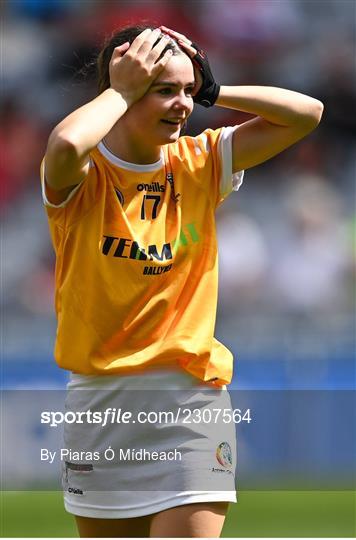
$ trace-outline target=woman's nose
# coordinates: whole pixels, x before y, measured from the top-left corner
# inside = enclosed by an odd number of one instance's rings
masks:
[[[174,105],[175,108],[183,108],[189,110],[191,107],[191,101],[190,97],[188,97],[184,91],[181,91],[177,96]]]

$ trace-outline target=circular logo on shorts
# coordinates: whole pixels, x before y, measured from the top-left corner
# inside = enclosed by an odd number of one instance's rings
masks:
[[[232,467],[232,451],[230,446],[228,442],[222,442],[217,448],[216,453],[216,457],[218,461],[221,465],[225,467],[230,468]]]

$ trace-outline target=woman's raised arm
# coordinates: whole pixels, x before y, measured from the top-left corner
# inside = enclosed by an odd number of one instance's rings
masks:
[[[131,45],[127,42],[114,49],[111,59],[109,69],[111,86],[94,99],[72,113],[56,126],[49,137],[45,160],[45,167],[46,181],[50,188],[61,192],[61,198],[65,199],[70,191],[85,178],[89,167],[89,153],[105,136],[133,103],[141,98],[171,57],[171,51],[167,51],[162,58],[158,60],[168,42],[163,38],[153,47],[160,34],[159,30],[146,29],[133,41]]]
[[[269,159],[293,144],[315,129],[319,123],[323,112],[323,104],[318,100],[306,95],[293,91],[281,88],[258,86],[221,86],[216,105],[238,110],[256,115],[256,117],[240,125],[233,135],[233,172],[252,167]]]
[[[207,107],[214,105],[241,111],[256,115],[255,118],[240,125],[233,135],[233,173],[257,165],[269,159],[301,139],[319,125],[323,110],[323,104],[316,99],[294,91],[280,88],[260,86],[220,86],[216,83],[212,74],[206,54],[194,43],[185,36],[169,28],[162,26],[162,30],[175,39],[191,58],[201,79],[202,83],[194,100]],[[203,92],[203,100],[197,100]]]

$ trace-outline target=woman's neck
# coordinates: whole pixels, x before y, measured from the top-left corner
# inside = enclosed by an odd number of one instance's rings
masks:
[[[112,153],[121,159],[128,162],[138,164],[151,164],[156,162],[160,159],[161,151],[160,147],[149,148],[146,143],[144,144],[140,141],[131,137],[125,131],[125,136],[123,136],[123,131],[118,132],[114,127],[105,137],[103,142]]]

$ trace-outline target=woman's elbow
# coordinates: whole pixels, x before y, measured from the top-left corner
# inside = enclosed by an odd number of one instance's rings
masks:
[[[303,121],[305,127],[309,132],[316,128],[319,124],[321,120],[323,114],[324,106],[322,102],[316,99],[311,98],[310,102],[308,105],[306,113],[304,116]]]
[[[71,156],[79,154],[76,141],[71,137],[67,134],[58,128],[54,128],[49,137],[47,147],[47,153],[53,153],[63,155],[69,155]]]
[[[324,108],[324,104],[320,101],[316,99],[314,99],[313,108],[313,117],[316,124],[316,127],[320,122],[323,114]]]

